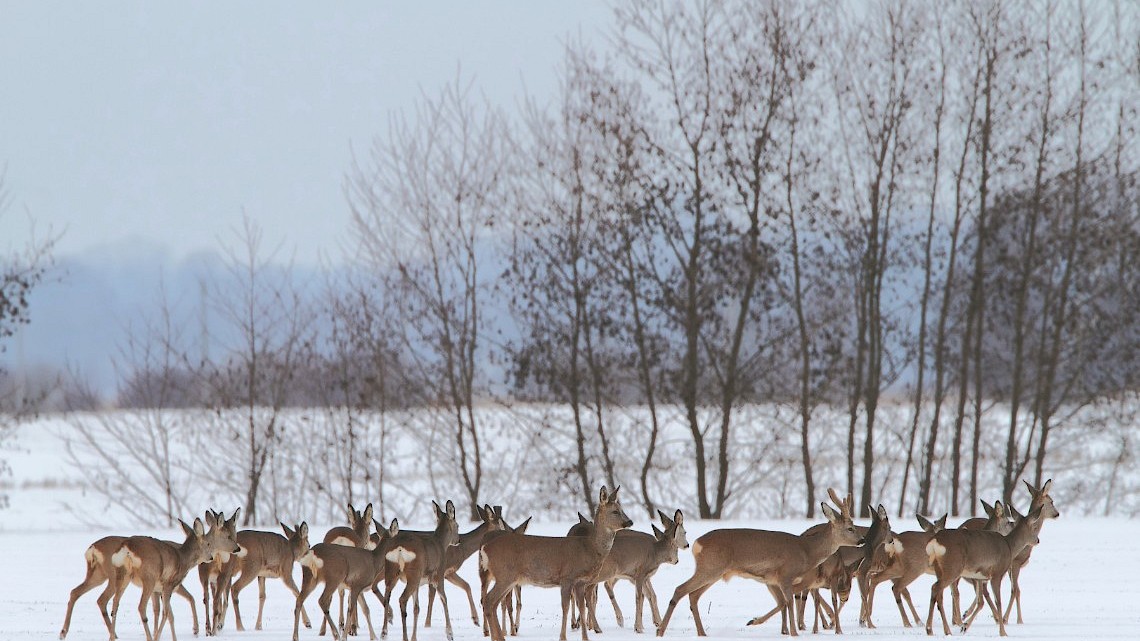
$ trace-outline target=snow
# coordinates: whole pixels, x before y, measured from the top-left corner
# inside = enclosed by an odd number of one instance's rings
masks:
[[[85,571],[83,553],[90,543],[107,534],[148,534],[171,539],[180,537],[178,530],[139,530],[115,527],[122,521],[113,511],[103,513],[104,500],[87,494],[45,430],[7,443],[4,455],[12,463],[13,475],[4,480],[11,506],[0,511],[0,550],[5,554],[5,580],[0,582],[0,641],[57,639],[70,590],[82,580]],[[1063,517],[1046,523],[1040,537],[1041,543],[1021,577],[1025,625],[1010,624],[1009,636],[1021,639],[1140,638],[1140,583],[1134,578],[1140,575],[1140,520],[1066,515],[1066,504],[1057,502]],[[779,638],[777,618],[755,629],[744,623],[774,605],[768,591],[758,583],[738,578],[710,589],[699,602],[706,627],[712,638]],[[842,614],[845,635],[884,639],[912,639],[924,635],[922,628],[903,628],[888,586],[880,586],[876,601],[876,630],[861,629],[856,622],[858,606],[855,593]],[[555,639],[560,627],[559,591],[525,588],[520,640]],[[231,617],[223,638],[288,639],[292,633],[293,599],[279,580],[268,581],[263,631],[236,632]],[[649,638],[632,631],[634,610],[632,585],[624,581],[616,589],[628,628],[618,629],[608,600],[601,596],[598,615],[605,632],[592,638],[615,641]],[[95,608],[96,589],[77,601],[68,640],[106,640],[106,630]],[[810,523],[803,520],[700,521],[689,516],[685,521],[690,543],[712,528],[751,527],[800,532]],[[663,610],[676,586],[692,574],[692,550],[682,550],[679,565],[662,567],[653,580]],[[460,641],[477,641],[484,638],[470,620],[466,600],[457,588],[448,586],[455,637]],[[144,639],[137,613],[139,591],[132,586],[124,596],[117,628],[121,639]],[[677,608],[665,637],[686,639],[695,637],[695,628],[686,599]],[[178,634],[184,639],[191,638],[189,606],[181,599],[173,600]],[[925,618],[931,577],[923,577],[910,587],[916,605]],[[970,637],[997,637],[997,626],[984,612],[966,634]],[[530,533],[563,534],[575,520],[532,522]],[[444,639],[440,609],[436,604],[436,626],[418,631],[422,640]],[[248,587],[241,598],[248,622],[256,616],[256,588]],[[471,558],[460,572],[477,589],[476,560]],[[316,542],[333,523],[311,524],[310,540]],[[636,529],[649,531],[649,522],[627,505]],[[183,583],[202,603],[196,572]],[[507,521],[515,524],[528,516],[506,505]],[[894,530],[918,529],[911,520],[893,519]],[[420,518],[401,523],[403,527],[431,528]],[[301,629],[300,639],[319,639],[316,630]],[[311,617],[318,614],[315,594],[306,603]],[[569,639],[580,639],[578,631],[570,631]],[[215,506],[228,512],[236,506]],[[973,594],[965,587],[964,600]],[[1002,598],[1008,598],[1008,582]]]
[[[1140,567],[1135,541],[1140,540],[1140,522],[1128,519],[1063,518],[1046,524],[1037,551],[1022,576],[1025,625],[1009,625],[1010,636],[1023,639],[1136,638],[1140,631],[1140,612],[1135,607],[1140,591],[1135,578]],[[6,581],[0,582],[0,637],[12,641],[54,639],[58,636],[69,592],[83,577],[85,547],[108,532],[22,529],[5,518],[5,530],[0,533],[0,550],[6,551]],[[768,591],[756,582],[738,579],[712,587],[700,600],[707,631],[715,638],[769,638],[779,636],[779,623],[775,619],[758,628],[745,627],[745,621],[773,607]],[[561,621],[558,591],[526,588],[520,639],[555,639]],[[850,601],[842,613],[845,635],[905,640],[923,634],[920,629],[903,629],[887,586],[880,586],[876,607],[877,630],[860,629],[856,623],[857,604]],[[264,630],[239,633],[231,626],[222,633],[227,638],[282,639],[291,636],[293,599],[279,580],[268,582]],[[611,607],[603,596],[599,604],[599,621],[605,632],[594,637],[616,641],[649,638],[631,631],[634,610],[631,584],[621,583],[616,591],[629,628],[617,629]],[[106,640],[106,630],[95,608],[96,589],[77,601],[68,640]],[[674,587],[690,576],[694,562],[689,551],[682,551],[679,565],[662,567],[653,581],[664,609]],[[448,586],[455,639],[474,641],[484,638],[470,621],[466,601],[458,589]],[[686,520],[691,541],[711,528],[740,526],[799,531],[808,523],[801,521],[702,522]],[[144,639],[136,611],[139,593],[133,586],[124,597],[117,629],[122,639]],[[686,602],[681,602],[665,636],[673,638],[694,638],[695,628]],[[181,599],[173,601],[179,634],[190,639],[189,606]],[[922,616],[928,601],[930,580],[924,576],[910,588]],[[981,615],[967,634],[972,637],[997,637],[997,626]],[[419,631],[423,640],[444,639],[438,603],[435,615],[437,627]],[[532,525],[535,533],[559,534],[572,525],[568,522]],[[251,587],[243,591],[243,606],[250,620],[255,616],[256,590]],[[460,571],[473,586],[478,586],[474,557]],[[195,573],[184,583],[192,593],[201,596]],[[301,639],[318,639],[316,630],[301,629]],[[306,602],[311,616],[317,614],[316,595]],[[166,538],[176,538],[176,531],[146,532]],[[325,529],[313,527],[314,541]],[[648,529],[648,523],[640,522],[637,529]]]

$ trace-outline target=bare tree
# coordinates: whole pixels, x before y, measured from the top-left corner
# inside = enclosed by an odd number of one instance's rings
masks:
[[[892,349],[888,344],[890,320],[886,317],[884,283],[892,260],[904,255],[891,249],[892,217],[899,200],[908,194],[901,188],[914,129],[909,122],[914,97],[912,61],[917,47],[918,30],[913,24],[915,17],[909,4],[892,3],[856,22],[850,40],[841,40],[834,70],[840,135],[843,139],[848,199],[852,219],[844,231],[849,243],[854,280],[856,336],[854,377],[849,407],[848,488],[853,491],[855,431],[860,404],[863,408],[864,429],[860,513],[865,513],[871,506],[875,452],[876,412],[882,390],[893,381],[895,370],[890,364]]]
[[[0,356],[6,352],[8,339],[15,335],[19,328],[31,322],[30,294],[43,282],[53,264],[52,252],[59,236],[50,234],[45,238],[38,239],[33,236],[21,247],[0,247]],[[15,381],[8,385],[5,379],[12,375],[0,364],[0,444],[9,438],[18,418],[34,406],[34,400],[22,384]],[[0,171],[0,220],[4,216],[9,205],[9,195],[5,186],[4,174]],[[7,461],[0,458],[0,476],[10,472]],[[7,505],[7,496],[0,493],[0,508]],[[18,372],[15,376],[24,376],[25,372]]]
[[[472,515],[476,519],[483,479],[482,441],[474,405],[486,391],[486,377],[479,374],[486,352],[484,309],[491,279],[502,269],[491,262],[489,233],[496,224],[510,141],[501,114],[489,106],[474,103],[470,89],[457,79],[435,99],[422,99],[413,122],[400,117],[392,120],[387,139],[375,142],[369,167],[356,167],[348,180],[354,227],[366,259],[377,271],[394,273],[395,290],[390,298],[397,305],[403,330],[400,338],[424,393],[423,402],[443,409],[450,423],[455,445],[454,459]]]
[[[243,453],[238,464],[242,471],[243,503],[243,524],[258,523],[265,515],[264,508],[275,515],[278,511],[261,501],[266,470],[272,465],[277,446],[288,437],[281,412],[290,404],[296,373],[302,366],[301,359],[312,352],[307,347],[313,340],[312,311],[299,287],[293,280],[291,263],[282,267],[275,263],[280,249],[266,250],[262,230],[247,217],[233,246],[226,248],[225,274],[207,283],[210,307],[217,313],[222,327],[209,340],[220,345],[222,354],[203,366],[211,406]],[[212,345],[208,353],[217,352]]]

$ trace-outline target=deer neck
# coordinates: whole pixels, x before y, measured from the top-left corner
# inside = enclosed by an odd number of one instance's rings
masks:
[[[598,554],[600,558],[604,558],[609,553],[612,548],[617,531],[615,528],[599,525],[596,518],[592,534],[589,538],[591,548]]]
[[[801,536],[803,547],[806,553],[807,558],[812,562],[813,566],[817,566],[838,549],[839,545],[832,533],[832,527],[828,527],[812,533]]]
[[[459,534],[457,549],[463,556],[467,556],[480,546],[490,526],[487,522],[484,522],[469,532]]]
[[[1016,556],[1025,548],[1034,543],[1040,531],[1040,525],[1043,521],[1038,519],[1031,523],[1029,518],[1024,518],[1018,522],[1016,526],[1004,537],[1010,549],[1012,556]]]
[[[199,560],[202,549],[202,543],[195,537],[191,537],[183,542],[177,549],[177,554],[179,566],[179,572],[180,576],[184,576],[194,566],[199,564]]]

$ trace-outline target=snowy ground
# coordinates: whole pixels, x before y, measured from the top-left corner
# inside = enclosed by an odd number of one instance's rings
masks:
[[[123,532],[114,513],[100,513],[104,501],[87,497],[44,434],[25,434],[18,447],[5,453],[14,471],[6,483],[11,505],[0,512],[0,551],[5,552],[6,566],[0,586],[0,641],[57,639],[70,590],[84,577],[84,549],[103,535],[145,533],[173,539],[176,531]],[[1040,546],[1022,577],[1025,624],[1009,626],[1009,635],[1020,639],[1140,639],[1140,581],[1140,520],[1083,518],[1066,515],[1066,504],[1057,502],[1063,518],[1045,524]],[[772,599],[759,583],[737,579],[713,587],[700,601],[707,632],[718,638],[778,638],[780,625],[776,619],[756,629],[744,626],[745,621],[772,608]],[[558,591],[526,588],[521,639],[556,639],[561,621]],[[881,586],[876,603],[877,630],[860,629],[856,623],[857,607],[853,602],[842,612],[845,634],[886,639],[910,639],[923,636],[921,628],[904,629],[887,586]],[[274,640],[291,637],[293,599],[279,582],[269,582],[264,631],[235,632],[231,622],[223,637]],[[68,637],[69,641],[106,640],[106,632],[95,606],[96,590],[78,601]],[[599,607],[599,620],[606,632],[594,637],[616,641],[648,638],[633,632],[632,588],[625,582],[617,590],[629,628],[619,629],[604,595]],[[688,551],[682,551],[680,565],[663,567],[653,581],[664,609],[675,586],[690,576],[694,560]],[[699,522],[690,518],[686,522],[690,542],[712,528],[736,526],[802,531],[807,521]],[[477,641],[484,638],[472,624],[464,595],[450,586],[453,626],[458,641]],[[118,629],[121,639],[144,639],[137,615],[139,592],[132,586],[124,598]],[[672,638],[695,638],[695,628],[686,602],[678,607],[666,636]],[[183,639],[191,638],[189,609],[184,600],[175,599],[177,631]],[[967,634],[970,638],[998,636],[993,620],[981,615]],[[910,591],[925,618],[930,580],[923,576]],[[531,533],[562,534],[571,522],[533,523]],[[245,620],[252,621],[256,614],[256,589],[248,588],[243,594]],[[442,626],[420,631],[422,640],[444,639]],[[476,587],[475,561],[470,559],[461,572]],[[327,526],[312,524],[311,541],[319,541]],[[201,599],[195,572],[184,584]],[[629,509],[638,530],[650,529],[642,517]],[[525,516],[507,506],[507,518],[515,524]],[[916,529],[913,523],[895,519],[894,530]],[[318,639],[316,630],[301,629],[301,639]],[[308,601],[309,615],[317,617],[316,596]],[[405,527],[431,527],[428,523],[401,523]],[[235,506],[215,506],[228,512]]]
[[[1131,520],[1063,519],[1047,524],[1041,536],[1042,543],[1022,578],[1026,624],[1010,626],[1009,635],[1022,639],[1136,638],[1140,633],[1140,612],[1135,608],[1140,592],[1135,577],[1140,569],[1136,541],[1140,540],[1140,522]],[[83,550],[104,531],[24,531],[8,521],[0,535],[0,549],[7,553],[6,581],[0,582],[0,637],[11,641],[57,639],[69,591],[84,574]],[[713,587],[700,602],[706,627],[713,638],[769,638],[779,636],[778,621],[756,628],[746,628],[743,622],[773,606],[767,591],[759,583],[739,579]],[[556,639],[560,620],[557,590],[526,589],[521,639]],[[851,604],[843,611],[845,634],[889,639],[915,638],[923,631],[903,628],[887,587],[880,586],[875,630],[860,629],[855,622],[856,610]],[[231,628],[222,633],[228,638],[283,639],[291,635],[292,598],[278,581],[269,583],[264,630],[240,633]],[[95,590],[78,601],[68,639],[79,641],[106,639],[106,632],[95,606]],[[627,619],[627,629],[617,629],[609,603],[600,603],[599,620],[606,632],[597,637],[614,640],[645,638],[632,632],[632,590],[623,583],[617,594]],[[685,551],[678,566],[663,567],[654,580],[663,608],[675,586],[690,575],[693,557]],[[473,640],[483,639],[471,621],[461,592],[452,587],[449,592],[456,639]],[[136,613],[138,590],[132,587],[124,598],[118,629],[122,639],[144,639]],[[695,629],[686,603],[675,614],[666,636],[678,638],[695,637]],[[184,600],[175,600],[179,635],[190,639],[190,612]],[[981,616],[967,634],[973,637],[997,636],[997,627]],[[916,603],[924,616],[930,582],[924,578],[911,587]],[[255,616],[256,591],[248,587],[242,598],[247,622]],[[803,521],[733,524],[800,530]],[[730,524],[689,522],[690,540],[711,528]],[[419,631],[425,641],[444,638],[441,626]],[[472,585],[477,585],[473,559],[462,570]],[[536,528],[550,533],[568,528],[569,523]],[[191,592],[200,595],[195,575],[185,582]],[[317,631],[302,629],[301,639],[317,639]],[[308,605],[311,616],[317,613],[314,595]],[[171,538],[174,532],[156,532]]]

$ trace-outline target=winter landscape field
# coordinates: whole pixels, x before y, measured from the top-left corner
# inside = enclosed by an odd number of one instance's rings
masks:
[[[142,532],[170,539],[179,536],[176,529],[154,530],[120,525],[126,517],[107,507],[99,494],[81,486],[62,455],[58,435],[42,422],[23,425],[20,436],[6,452],[14,472],[8,481],[9,507],[0,512],[0,549],[5,552],[7,567],[0,588],[0,638],[11,640],[58,639],[69,591],[83,578],[85,547],[103,535]],[[1061,518],[1044,525],[1040,545],[1022,576],[1025,625],[1010,625],[1009,636],[1026,639],[1135,639],[1140,632],[1140,612],[1133,606],[1140,597],[1140,586],[1135,579],[1140,570],[1140,521],[1126,518],[1103,518],[1078,515],[1058,499]],[[765,587],[755,582],[739,579],[712,587],[701,600],[702,614],[710,636],[722,638],[771,638],[779,635],[778,623],[773,620],[758,628],[747,628],[744,622],[771,609],[773,602]],[[841,615],[845,634],[890,639],[923,637],[921,628],[904,629],[887,587],[880,586],[876,603],[876,630],[861,629],[856,622],[857,606],[850,602]],[[556,639],[560,620],[558,591],[525,589],[521,639]],[[227,638],[288,639],[292,632],[292,598],[279,581],[269,581],[263,631],[236,632],[231,623],[222,633]],[[632,632],[633,592],[629,583],[620,583],[616,592],[628,626],[619,629],[604,595],[597,614],[605,632],[597,638],[620,639],[644,638]],[[95,608],[95,590],[78,601],[67,639],[78,641],[106,639],[106,631]],[[725,527],[752,527],[799,532],[810,523],[802,519],[763,519],[715,522],[686,519],[689,542],[710,529]],[[692,551],[682,551],[678,566],[663,566],[653,581],[664,609],[674,588],[692,574]],[[468,606],[458,589],[448,589],[456,639],[474,640],[483,638],[470,619]],[[125,596],[117,627],[122,639],[145,639],[137,617],[138,590],[131,587]],[[685,601],[677,608],[666,637],[690,638],[697,636]],[[575,520],[546,517],[532,524],[533,533],[562,534]],[[191,638],[190,611],[184,600],[174,599],[178,635]],[[925,618],[929,594],[930,577],[922,577],[912,587],[913,599]],[[981,615],[966,635],[991,638],[999,633],[993,620]],[[247,623],[255,616],[256,590],[248,587],[241,600]],[[419,632],[423,640],[444,639],[437,607],[434,627]],[[643,512],[628,509],[637,530],[650,530]],[[310,540],[316,542],[334,522],[313,523]],[[477,586],[475,559],[470,559],[460,574]],[[193,573],[183,584],[200,600],[201,592]],[[913,521],[892,519],[893,530],[917,529]],[[402,522],[404,527],[430,527],[424,516]],[[508,521],[517,522],[526,517],[507,506]],[[315,595],[306,604],[311,617],[318,613]],[[302,628],[300,638],[317,639],[317,631]],[[236,505],[203,506],[231,511]],[[265,523],[263,529],[277,530],[276,524]],[[461,520],[461,532],[471,528]]]

